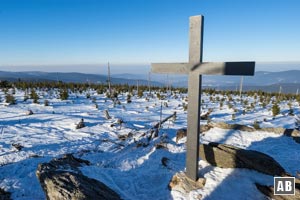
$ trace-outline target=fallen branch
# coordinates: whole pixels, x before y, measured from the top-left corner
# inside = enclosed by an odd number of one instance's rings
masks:
[[[160,127],[161,127],[161,125],[170,119],[174,117],[176,117],[176,112],[173,113],[173,114],[167,117],[161,121],[157,123],[153,126],[154,130],[156,127],[156,129]]]
[[[118,146],[125,147],[125,145],[114,141],[109,139],[102,139],[101,142],[108,142],[118,145]]]

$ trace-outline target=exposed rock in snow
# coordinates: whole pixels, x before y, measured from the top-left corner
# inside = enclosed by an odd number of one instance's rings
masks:
[[[25,147],[21,145],[22,144],[17,143],[13,143],[12,145],[16,150],[20,151]]]
[[[169,187],[171,190],[175,190],[180,192],[183,193],[189,193],[190,191],[200,189],[204,187],[206,180],[205,178],[200,178],[196,181],[194,181],[187,177],[184,172],[180,172],[178,173],[177,173],[173,176],[171,181],[169,185]]]
[[[177,129],[176,136],[176,142],[177,144],[179,140],[187,136],[187,130],[186,128],[182,128],[178,130]],[[212,128],[214,127],[209,124],[206,125],[201,125],[200,128],[200,133],[203,134],[208,131]]]
[[[76,125],[76,129],[79,129],[85,127],[85,124],[83,119],[81,119],[81,121]]]
[[[104,184],[94,179],[89,178],[81,173],[78,167],[88,165],[89,161],[84,160],[73,157],[71,154],[67,154],[62,158],[53,160],[48,163],[39,164],[36,174],[46,195],[47,199],[55,199],[63,200],[74,199],[78,200],[83,199],[102,199],[113,200],[120,199],[119,195],[112,190]]]
[[[32,115],[33,113],[33,111],[32,110],[28,110],[26,113],[26,115]]]
[[[11,198],[10,197],[10,193],[5,191],[4,189],[0,188],[0,200],[10,200]]]
[[[186,128],[182,128],[182,129],[177,130],[176,135],[176,142],[177,144],[179,140],[187,136],[187,129]]]
[[[249,132],[253,132],[259,130],[259,131],[270,132],[278,134],[282,134],[292,138],[298,143],[300,143],[300,131],[296,129],[288,129],[281,127],[267,127],[255,129],[254,127],[238,124],[228,124],[224,122],[220,122],[216,123],[210,123],[207,125],[201,126],[201,132],[203,132],[207,131],[211,128],[215,127],[225,129],[230,129],[244,131]]]
[[[255,128],[249,126],[238,124],[228,124],[224,122],[219,122],[217,123],[209,123],[210,127],[215,127],[224,129],[228,129],[239,130],[244,131],[251,132],[255,131]]]
[[[229,145],[214,143],[210,143],[208,144],[201,144],[199,150],[200,157],[204,160],[210,163],[211,165],[223,168],[243,168],[252,169],[257,171],[263,173],[273,176],[282,176],[289,175],[285,171],[283,167],[271,157],[263,153],[257,151],[251,150],[247,150],[239,148]]]
[[[296,195],[274,195],[274,187],[272,186],[264,186],[257,183],[256,184],[257,189],[263,193],[265,195],[275,200],[299,200],[300,198],[300,185],[297,185],[296,183],[295,194]]]

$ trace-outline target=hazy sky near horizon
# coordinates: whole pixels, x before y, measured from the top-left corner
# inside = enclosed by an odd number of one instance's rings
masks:
[[[112,66],[116,66],[118,72],[136,72],[144,68],[149,69],[150,62],[186,62],[188,58],[188,36],[189,16],[201,14],[205,16],[203,61],[245,61],[252,60],[260,62],[281,62],[277,71],[300,68],[300,60],[299,56],[300,48],[300,0],[294,0],[191,0],[52,0],[0,0],[0,70],[25,71],[31,70],[48,71],[74,71],[90,73],[94,73],[98,70],[98,66],[102,66],[109,61]],[[275,70],[274,65],[262,65],[261,70]]]

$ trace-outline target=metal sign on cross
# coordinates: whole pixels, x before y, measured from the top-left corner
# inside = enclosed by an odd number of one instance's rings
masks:
[[[189,63],[151,63],[151,70],[153,73],[184,74],[188,74],[188,96],[187,141],[186,166],[186,175],[190,178],[196,181],[198,177],[199,143],[200,125],[201,91],[202,79],[202,75],[233,75],[250,76],[254,75],[255,62],[202,62],[203,40],[203,31],[204,17],[200,15],[201,16],[194,16],[190,17],[189,47]]]

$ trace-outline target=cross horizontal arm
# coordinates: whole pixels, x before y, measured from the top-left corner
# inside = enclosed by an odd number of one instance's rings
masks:
[[[186,74],[193,73],[205,75],[237,75],[250,76],[254,75],[255,67],[255,62],[203,62],[205,63],[196,64],[196,65],[189,63],[155,63],[151,64],[152,68],[151,67],[151,72],[155,73],[159,73],[182,74]]]
[[[188,74],[191,68],[192,69],[194,66],[194,64],[186,63],[152,63],[151,66],[151,72],[154,73],[161,73],[184,74]]]
[[[237,75],[248,76],[252,76],[254,75],[255,67],[255,62],[206,62],[208,63],[203,63],[196,65],[192,68],[190,72],[198,74],[209,75]]]

